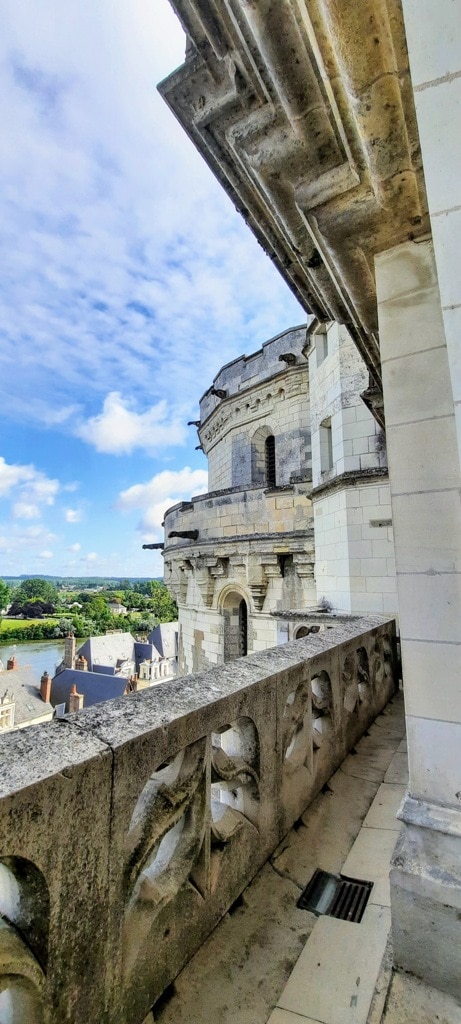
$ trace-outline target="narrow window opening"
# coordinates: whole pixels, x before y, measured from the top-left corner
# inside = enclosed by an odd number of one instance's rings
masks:
[[[315,338],[316,360],[316,364],[318,368],[328,355],[328,337],[326,331],[318,334]]]
[[[265,456],[266,478],[266,485],[269,487],[276,487],[276,474],[275,451],[275,439],[273,435],[269,435],[265,441]]]
[[[333,468],[333,456],[332,433],[331,418],[323,422],[320,426],[320,454],[321,472],[327,472]]]
[[[248,614],[246,602],[243,598],[239,605],[239,631],[238,636],[239,656],[246,656],[248,651]]]

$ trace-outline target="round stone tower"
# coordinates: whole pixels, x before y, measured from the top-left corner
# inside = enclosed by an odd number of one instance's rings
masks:
[[[251,356],[243,356],[222,368],[200,401],[199,439],[209,463],[209,492],[170,508],[165,515],[165,582],[179,605],[179,673],[183,674],[287,641],[288,621],[278,613],[315,606],[313,513],[309,493],[311,489],[311,454],[308,365],[306,358],[306,326],[293,328],[269,341]]]

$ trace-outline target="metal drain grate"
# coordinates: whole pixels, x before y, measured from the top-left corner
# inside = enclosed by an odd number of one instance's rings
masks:
[[[317,869],[306,887],[297,901],[297,906],[301,909],[309,910],[319,916],[324,915],[355,923],[360,923],[373,886],[373,882],[350,878],[340,875],[336,875]]]

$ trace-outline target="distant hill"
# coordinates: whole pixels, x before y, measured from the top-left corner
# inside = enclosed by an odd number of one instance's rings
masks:
[[[81,576],[69,577],[57,575],[50,575],[35,573],[30,573],[17,576],[0,576],[8,585],[18,585],[25,580],[33,578],[43,579],[55,585],[79,588],[98,587],[105,586],[126,589],[126,584],[144,583],[153,579],[153,576],[139,577],[128,577],[124,576],[116,577]]]

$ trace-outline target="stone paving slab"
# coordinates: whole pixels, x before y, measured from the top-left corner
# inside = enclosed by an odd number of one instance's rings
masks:
[[[382,1024],[461,1024],[461,1008],[454,998],[428,986],[414,976],[393,972],[391,983],[387,998],[385,1011],[382,1020]]]
[[[379,788],[373,802],[363,823],[365,828],[370,828],[387,829],[399,832],[403,824],[395,817],[404,797],[405,791],[405,786],[400,784],[382,784]]]
[[[279,1008],[328,1024],[366,1024],[369,1009],[378,976],[390,926],[390,910],[386,907],[368,905],[361,923],[354,924],[323,916],[318,919],[309,941],[304,949],[278,1002]]]
[[[398,833],[392,830],[373,828],[363,828],[359,834],[342,868],[342,874],[355,878],[373,881],[374,883],[369,902],[376,905],[390,907],[390,887],[389,880],[390,860],[398,838]]]
[[[312,1018],[307,1018],[303,1015],[296,1014],[291,1012],[276,1008],[269,1019],[268,1024],[302,1024],[307,1021],[311,1024],[322,1024],[322,1022],[316,1021]]]
[[[409,781],[408,770],[408,763],[407,754],[404,752],[396,752],[384,777],[384,783],[398,783],[407,786]]]

